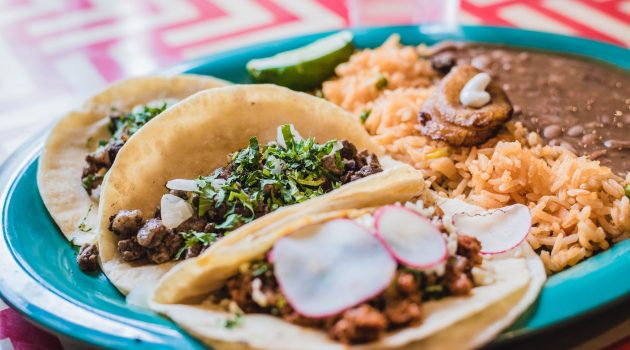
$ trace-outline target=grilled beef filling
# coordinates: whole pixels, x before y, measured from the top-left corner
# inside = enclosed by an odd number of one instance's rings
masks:
[[[316,144],[313,139],[302,140],[294,138],[287,126],[285,135],[286,147],[273,143],[259,148],[257,138],[251,138],[249,147],[233,154],[226,166],[215,170],[213,174],[196,180],[197,190],[189,192],[177,190],[170,193],[187,201],[193,207],[194,215],[175,228],[169,229],[163,225],[159,209],[152,219],[144,220],[141,210],[122,210],[110,218],[110,229],[118,238],[118,250],[124,261],[142,261],[158,264],[173,260],[185,259],[197,256],[210,245],[228,233],[249,222],[282,207],[304,201],[332,191],[344,184],[382,171],[377,157],[365,151],[359,152],[353,144],[347,141],[330,141],[324,144]]]
[[[399,265],[396,276],[387,289],[378,296],[344,311],[336,315],[324,318],[308,318],[297,313],[285,299],[274,275],[273,265],[264,260],[259,260],[243,266],[238,274],[230,278],[222,289],[212,297],[214,303],[225,305],[231,301],[235,302],[244,313],[263,313],[280,317],[289,322],[303,326],[323,329],[334,340],[348,344],[360,344],[378,340],[385,332],[420,323],[422,319],[422,303],[427,300],[440,299],[449,296],[459,296],[469,294],[474,285],[471,268],[481,265],[480,244],[475,238],[461,235],[457,237],[458,245],[456,253],[449,258],[442,275],[413,270]]]
[[[79,248],[76,260],[80,268],[84,272],[89,272],[98,271],[99,267],[98,262],[98,246],[93,243],[91,244],[84,244]]]

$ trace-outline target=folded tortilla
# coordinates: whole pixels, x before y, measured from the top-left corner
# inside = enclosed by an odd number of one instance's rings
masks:
[[[376,209],[343,210],[304,217],[266,234],[254,234],[237,242],[222,245],[193,260],[188,261],[169,272],[162,280],[149,301],[151,308],[169,317],[190,333],[208,345],[218,349],[349,349],[468,349],[478,347],[488,342],[506,327],[534,301],[546,277],[541,261],[526,243],[508,253],[494,256],[483,263],[486,268],[494,271],[494,283],[474,288],[469,296],[451,297],[423,303],[423,320],[421,324],[388,333],[377,342],[352,346],[333,341],[324,332],[317,329],[299,326],[267,314],[245,314],[237,327],[225,328],[225,322],[233,316],[207,298],[212,292],[220,289],[228,278],[236,274],[240,266],[264,255],[277,240],[306,226],[340,218],[357,218]],[[432,196],[425,192],[422,199],[426,203],[430,203]],[[416,200],[417,196],[401,200]]]
[[[161,100],[181,100],[201,90],[227,85],[227,82],[207,76],[186,75],[176,76],[151,76],[134,78],[118,82],[87,101],[80,109],[66,114],[55,126],[50,133],[40,157],[37,178],[40,194],[49,212],[67,239],[78,245],[95,241],[98,206],[98,196],[89,196],[83,187],[81,178],[86,156],[97,148],[97,142],[101,139],[109,139],[111,135],[108,129],[109,117],[112,107],[125,112],[132,110],[135,106]]]
[[[262,145],[276,139],[277,126],[292,123],[304,138],[313,137],[318,143],[333,140],[348,140],[360,150],[367,150],[379,156],[383,171],[349,183],[326,194],[301,203],[281,208],[236,229],[206,250],[206,255],[217,246],[239,241],[250,234],[263,235],[276,229],[292,218],[303,215],[348,208],[373,202],[384,203],[395,201],[420,193],[424,184],[422,174],[409,166],[382,156],[382,150],[370,138],[362,126],[348,112],[320,98],[272,85],[235,85],[201,92],[170,108],[138,131],[120,151],[101,188],[101,205],[99,213],[99,242],[101,267],[112,283],[122,292],[141,304],[162,275],[177,263],[171,262],[158,265],[130,263],[123,261],[117,250],[117,238],[109,229],[109,218],[122,209],[139,209],[146,215],[152,215],[166,190],[165,185],[169,179],[191,179],[210,174],[217,168],[225,165],[226,156],[248,145],[250,138],[255,136]]]

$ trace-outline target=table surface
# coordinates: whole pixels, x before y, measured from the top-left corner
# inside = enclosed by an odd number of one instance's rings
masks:
[[[184,60],[263,41],[348,26],[348,15],[343,0],[10,0],[0,0],[0,163],[19,145],[40,129],[49,126],[57,117],[111,82],[124,77],[147,74]],[[511,26],[587,37],[630,47],[630,0],[462,0],[460,23]],[[630,350],[630,300],[624,300],[602,311],[527,340],[508,345],[510,349],[599,349]],[[29,324],[0,301],[0,350],[75,349],[79,345],[55,337]]]

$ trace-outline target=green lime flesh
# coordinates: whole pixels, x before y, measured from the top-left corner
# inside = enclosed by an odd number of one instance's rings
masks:
[[[247,70],[256,83],[271,83],[287,87],[295,90],[308,91],[318,88],[327,79],[334,75],[335,67],[339,64],[347,61],[355,50],[352,40],[352,33],[343,31],[316,41],[306,46],[277,54],[270,57],[252,60],[247,63]]]

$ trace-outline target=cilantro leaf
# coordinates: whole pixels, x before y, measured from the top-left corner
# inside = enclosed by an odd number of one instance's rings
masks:
[[[302,202],[333,190],[341,185],[340,176],[331,174],[323,165],[323,157],[333,154],[340,169],[344,169],[335,139],[322,144],[316,143],[313,138],[303,139],[296,137],[290,125],[282,125],[280,130],[286,144],[286,148],[274,143],[261,146],[256,137],[250,138],[248,146],[230,155],[231,162],[224,168],[220,168],[208,176],[203,176],[197,179],[197,190],[194,194],[199,201],[190,201],[196,208],[199,215],[212,215],[215,229],[229,231],[249,222],[258,217],[284,206]],[[213,205],[215,209],[211,213],[207,212]],[[212,185],[221,180],[221,186]]]
[[[198,214],[199,216],[203,216],[209,209],[213,207],[214,203],[214,201],[210,198],[206,196],[204,196],[199,198],[198,210]]]
[[[251,273],[253,277],[258,277],[264,274],[268,271],[270,271],[271,266],[268,262],[264,261],[258,261],[253,263],[251,267],[252,273]]]
[[[365,123],[367,119],[370,115],[372,111],[371,109],[368,109],[364,111],[360,114],[360,119],[361,123]]]
[[[184,239],[185,243],[178,251],[175,257],[176,260],[179,260],[185,251],[196,244],[200,243],[204,245],[204,246],[208,246],[215,242],[218,238],[218,234],[214,233],[197,232],[197,231],[190,230],[185,232],[180,233]]]
[[[85,215],[82,219],[77,227],[80,231],[85,232],[90,232],[93,228],[87,225],[86,222],[87,219],[89,215],[93,208],[93,206],[91,203]]]
[[[234,229],[236,228],[246,221],[243,217],[244,216],[238,214],[232,213],[227,216],[224,222],[216,226],[216,228],[221,229]]]
[[[287,149],[289,149],[293,148],[295,141],[294,135],[293,134],[291,130],[291,126],[290,124],[286,124],[286,125],[281,126],[281,131],[284,141],[286,145]]]
[[[221,322],[221,326],[222,326],[227,329],[231,329],[240,326],[242,322],[243,318],[242,314],[239,313],[227,318]]]
[[[81,246],[82,245],[77,245],[75,242],[75,238],[73,238],[69,241],[68,241],[70,248],[74,250],[75,254],[75,255],[79,253]]]
[[[93,184],[96,179],[95,175],[93,174],[88,174],[87,177],[84,178],[82,182],[82,185],[86,190],[92,188]]]

